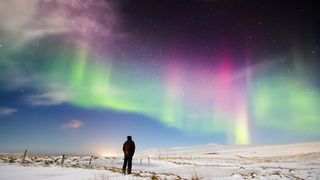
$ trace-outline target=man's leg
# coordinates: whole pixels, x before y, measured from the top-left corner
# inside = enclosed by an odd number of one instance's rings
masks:
[[[126,173],[131,174],[132,164],[132,156],[129,156],[128,159],[128,172]]]
[[[126,165],[127,167],[128,159],[126,155],[124,158],[123,168],[122,166],[122,172],[125,173],[126,171]]]

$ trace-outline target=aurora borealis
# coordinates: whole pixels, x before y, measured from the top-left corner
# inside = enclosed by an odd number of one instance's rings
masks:
[[[319,13],[312,2],[242,1],[182,1],[154,1],[62,0],[33,0],[26,2],[15,0],[1,0],[0,5],[0,100],[0,150],[14,152],[30,146],[40,152],[56,153],[60,152],[85,153],[117,152],[127,134],[133,135],[140,149],[153,147],[191,145],[205,143],[238,144],[288,143],[306,141],[320,140],[320,84],[318,76],[319,64]]]

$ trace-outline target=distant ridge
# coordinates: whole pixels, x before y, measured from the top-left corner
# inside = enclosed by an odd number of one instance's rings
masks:
[[[224,145],[209,143],[211,144],[202,145],[181,147],[163,148],[153,148],[145,150],[137,154],[138,155],[158,156],[160,155],[177,156],[179,155],[184,156],[188,156],[191,154],[201,155],[212,154],[225,154],[223,155],[231,154],[241,156],[251,156],[255,155],[258,156],[283,155],[302,154],[320,152],[320,141],[315,142],[310,142],[290,144],[276,145]]]

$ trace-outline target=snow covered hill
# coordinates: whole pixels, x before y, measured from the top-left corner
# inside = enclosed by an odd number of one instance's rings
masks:
[[[68,157],[62,166],[60,157],[54,156],[28,156],[25,163],[21,164],[21,156],[4,154],[0,156],[0,179],[24,179],[28,180],[53,179],[81,179],[85,180],[124,179],[211,179],[320,179],[320,142],[311,142],[307,143],[282,145],[238,145],[228,146],[215,144],[211,144],[191,147],[180,147],[160,149],[155,148],[135,153],[133,165],[133,175],[125,175],[121,174],[122,157],[97,157],[93,159],[91,165],[89,165],[89,157]]]

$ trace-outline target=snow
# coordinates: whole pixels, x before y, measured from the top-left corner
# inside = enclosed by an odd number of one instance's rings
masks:
[[[109,171],[102,170],[98,170],[75,168],[48,167],[42,167],[24,166],[5,164],[1,163],[0,166],[0,179],[3,180],[45,180],[43,179],[50,180],[96,180],[119,179],[142,179],[123,175],[118,173],[113,173]]]
[[[35,180],[46,179],[83,179],[87,180],[120,179],[148,179],[152,178],[165,179],[190,179],[194,178],[207,179],[312,179],[320,179],[320,142],[312,142],[308,143],[283,145],[246,145],[248,146],[240,145],[227,146],[215,144],[211,144],[191,147],[180,147],[160,149],[155,148],[136,153],[134,157],[132,175],[124,175],[121,173],[122,157],[97,157],[92,160],[92,164],[89,166],[89,157],[67,157],[63,165],[61,163],[61,157],[55,156],[41,156],[29,155],[26,160],[26,163],[21,164],[21,156],[4,154],[0,156],[0,179],[31,179]]]

